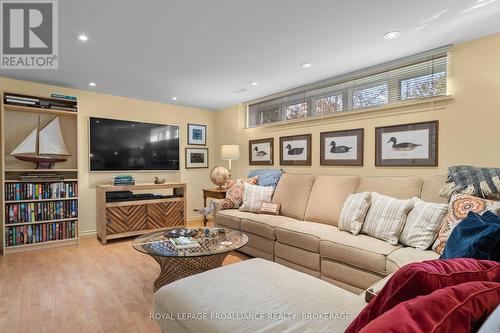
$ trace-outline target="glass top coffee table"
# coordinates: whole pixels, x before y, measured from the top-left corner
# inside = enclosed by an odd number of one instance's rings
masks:
[[[165,285],[185,277],[219,267],[221,266],[224,259],[231,251],[241,248],[248,242],[248,237],[244,234],[238,231],[223,228],[219,228],[224,230],[224,233],[220,233],[216,236],[212,237],[206,237],[203,229],[199,229],[197,235],[193,237],[200,245],[200,247],[188,249],[177,249],[170,241],[166,234],[167,231],[154,232],[140,236],[133,241],[132,246],[137,250],[151,256],[159,263],[161,270],[160,274],[154,283],[154,292]]]

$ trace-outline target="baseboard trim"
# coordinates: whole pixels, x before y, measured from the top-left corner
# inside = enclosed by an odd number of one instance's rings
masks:
[[[95,237],[97,234],[96,230],[89,230],[87,231],[83,231],[79,233],[79,237],[82,238],[84,238]]]

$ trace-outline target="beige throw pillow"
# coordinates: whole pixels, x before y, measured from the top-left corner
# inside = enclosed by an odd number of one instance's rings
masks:
[[[342,208],[339,220],[339,229],[350,232],[355,235],[361,231],[366,214],[370,206],[371,200],[371,192],[363,192],[359,193],[350,194],[347,198]]]
[[[238,210],[249,212],[258,213],[260,210],[262,202],[270,202],[271,200],[274,189],[273,187],[260,186],[256,185],[246,184],[244,187],[243,197],[243,201],[241,206]]]
[[[397,245],[399,236],[404,226],[406,219],[408,213],[413,206],[413,203],[411,199],[405,200],[401,200],[379,194],[380,193],[373,192],[371,205],[362,228],[362,232],[368,235],[388,242],[393,245]]]
[[[404,228],[399,238],[399,242],[404,245],[412,247],[421,250],[427,250],[432,244],[436,238],[444,218],[448,211],[448,205],[444,204],[427,202],[415,197],[413,201],[414,206],[408,214]]]

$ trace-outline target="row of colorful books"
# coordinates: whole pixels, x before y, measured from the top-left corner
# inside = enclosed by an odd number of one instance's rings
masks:
[[[54,199],[78,197],[78,187],[77,182],[58,182],[56,183],[9,183],[5,184],[5,195],[7,201],[22,200]]]
[[[7,204],[5,213],[6,217],[6,224],[32,222],[61,219],[70,218],[74,218],[78,216],[78,202],[75,200],[68,200],[66,201],[57,201],[37,202],[13,204]]]
[[[50,223],[33,225],[10,227],[6,228],[6,246],[12,246],[30,244],[44,242],[48,241],[68,239],[75,238],[76,232],[76,221],[70,221],[66,222]]]

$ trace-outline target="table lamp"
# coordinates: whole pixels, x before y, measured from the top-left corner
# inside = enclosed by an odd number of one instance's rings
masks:
[[[221,145],[221,159],[230,161],[229,162],[229,176],[230,180],[232,175],[231,170],[231,162],[234,160],[239,160],[240,154],[238,145]]]

